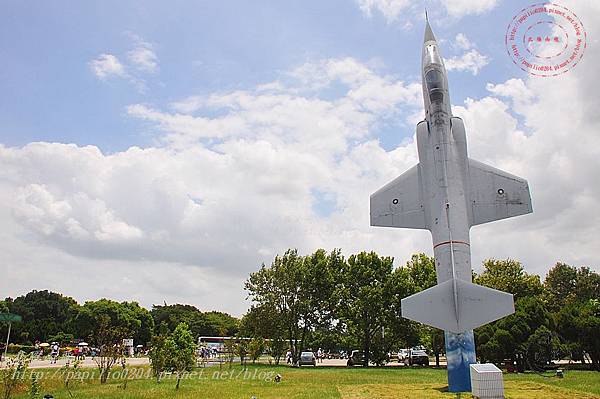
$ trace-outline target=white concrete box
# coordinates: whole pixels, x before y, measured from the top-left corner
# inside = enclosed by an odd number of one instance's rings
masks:
[[[504,391],[502,371],[493,364],[488,363],[484,364],[470,364],[470,373],[472,389],[472,395],[477,398],[484,399],[491,399],[504,398]]]

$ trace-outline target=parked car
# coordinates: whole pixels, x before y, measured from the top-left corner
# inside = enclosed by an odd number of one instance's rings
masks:
[[[316,357],[312,351],[305,351],[301,353],[299,361],[299,366],[306,365],[311,365],[316,366]]]
[[[363,352],[358,350],[353,350],[350,355],[347,362],[347,366],[351,367],[354,366],[359,365],[363,365],[365,357]]]
[[[409,356],[409,350],[407,349],[401,349],[398,351],[397,358],[399,363],[404,363],[405,359]]]
[[[409,350],[407,355],[404,360],[404,364],[407,366],[411,366],[416,364],[418,365],[429,366],[429,357],[424,349],[416,347]]]

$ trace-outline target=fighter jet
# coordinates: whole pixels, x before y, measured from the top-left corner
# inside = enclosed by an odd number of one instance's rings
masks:
[[[461,333],[514,313],[513,295],[473,284],[472,277],[469,231],[472,226],[533,212],[527,180],[521,178],[472,159],[468,157],[464,122],[460,118],[452,115],[446,70],[436,39],[427,20],[422,51],[422,84],[425,114],[425,119],[416,125],[416,134],[419,163],[370,196],[370,225],[379,226],[430,230],[432,237],[438,285],[404,299],[401,304],[403,317],[455,333]]]

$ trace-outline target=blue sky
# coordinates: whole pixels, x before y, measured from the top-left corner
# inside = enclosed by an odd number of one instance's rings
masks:
[[[587,33],[587,48],[579,65],[559,77],[537,78],[516,67],[506,53],[504,41],[507,25],[525,3],[514,0],[428,0],[338,0],[334,1],[190,1],[4,2],[0,25],[0,239],[1,295],[19,296],[32,289],[49,289],[66,293],[81,301],[105,296],[122,300],[137,300],[144,304],[181,302],[241,315],[248,306],[242,287],[247,274],[291,247],[307,254],[319,248],[341,248],[345,255],[366,249],[394,257],[399,267],[415,252],[432,253],[431,235],[424,231],[370,228],[367,203],[371,193],[418,162],[413,133],[422,112],[420,70],[425,4],[446,62],[454,114],[464,118],[470,156],[528,179],[533,197],[534,214],[471,229],[473,268],[479,270],[484,259],[510,257],[522,261],[527,271],[542,275],[557,261],[598,269],[600,186],[591,184],[600,170],[600,121],[588,112],[599,108],[597,75],[600,2],[593,0],[565,0],[560,2],[579,15]]]
[[[160,106],[189,95],[251,87],[274,80],[283,72],[310,60],[325,58],[352,57],[365,62],[376,61],[385,73],[413,80],[419,79],[421,42],[423,25],[420,7],[413,7],[399,15],[397,21],[389,22],[383,14],[375,10],[367,18],[354,1],[340,1],[175,2],[141,1],[117,1],[73,3],[69,2],[36,3],[7,2],[0,31],[2,58],[0,88],[5,94],[0,101],[0,121],[2,142],[9,145],[22,145],[32,141],[54,141],[96,145],[106,152],[122,150],[132,145],[148,146],[151,134],[140,121],[133,121],[123,113],[127,105],[140,102]],[[507,77],[520,75],[504,55],[505,24],[519,3],[513,1],[495,9],[493,13],[465,16],[461,19],[448,17],[440,6],[430,5],[432,24],[439,38],[447,40],[444,44],[445,56],[455,55],[448,42],[461,32],[475,42],[481,52],[498,61],[482,69],[480,76],[462,72],[451,73],[452,96],[454,103],[462,103],[466,97],[478,97],[486,92],[481,80],[504,81]],[[89,61],[102,53],[114,54],[121,59],[133,46],[132,34],[151,44],[160,61],[158,73],[138,75],[148,87],[141,92],[122,79],[97,80],[88,67]],[[383,132],[388,148],[398,144],[411,126],[402,126],[399,131]],[[413,24],[412,29],[403,26],[408,20]]]

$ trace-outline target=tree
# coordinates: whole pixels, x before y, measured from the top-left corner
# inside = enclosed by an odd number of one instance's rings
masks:
[[[240,359],[240,363],[245,366],[246,364],[246,360],[248,353],[248,348],[249,344],[245,337],[237,337],[236,341],[235,342],[235,351],[238,356]]]
[[[509,259],[505,260],[497,260],[491,259],[485,261],[483,265],[484,271],[479,275],[475,275],[474,283],[513,294],[515,301],[521,298],[538,296],[544,291],[539,276],[529,274],[525,272],[521,263],[517,261]]]
[[[90,335],[91,340],[99,348],[99,353],[94,358],[100,373],[100,380],[101,384],[106,383],[111,369],[123,356],[123,339],[129,335],[127,330],[122,327],[113,325],[109,316],[105,314],[100,314],[96,316],[96,325]]]
[[[265,342],[263,338],[259,337],[255,337],[250,340],[250,341],[248,345],[248,352],[253,364],[258,360],[264,351],[265,349]]]
[[[235,318],[225,313],[213,311],[204,313],[194,306],[190,305],[176,304],[172,305],[154,305],[151,311],[151,314],[155,325],[159,325],[164,322],[171,333],[182,322],[188,325],[193,336],[197,337],[202,336],[218,336],[224,334],[227,336],[232,336],[236,334],[238,329],[238,320]]]
[[[135,343],[146,346],[151,341],[154,329],[154,321],[150,312],[146,309],[142,307],[136,302],[122,302],[121,305],[130,312],[132,317],[139,321],[139,327],[133,331],[133,333],[130,338],[133,338]]]
[[[149,352],[149,356],[151,363],[152,370],[157,382],[160,382],[163,372],[166,370],[169,363],[169,354],[167,349],[168,329],[165,323],[162,323],[158,328],[157,333],[153,336]]]
[[[25,355],[23,352],[19,352],[16,357],[7,359],[4,367],[0,367],[0,381],[2,384],[2,395],[3,399],[10,399],[14,390],[21,384],[27,371],[31,359],[29,355]]]
[[[264,338],[269,339],[267,349],[269,353],[275,361],[275,364],[279,364],[281,358],[285,352],[285,340],[284,336],[285,332],[283,326],[282,320],[275,307],[268,303],[263,305],[253,305],[243,317],[240,323],[240,332],[244,335],[252,337]]]
[[[600,274],[593,271],[587,267],[582,267],[577,270],[577,274],[576,285],[575,290],[577,294],[577,300],[581,302],[587,302],[590,300],[600,300]]]
[[[89,301],[80,307],[79,311],[74,321],[75,330],[78,337],[88,337],[94,344],[94,338],[97,332],[100,318],[106,316],[108,325],[116,331],[121,338],[132,338],[138,342],[145,344],[150,341],[152,331],[154,326],[147,310],[141,307],[135,302],[118,302],[106,299],[101,299],[97,301]]]
[[[195,340],[189,328],[186,323],[180,323],[175,329],[171,335],[167,340],[166,347],[170,355],[169,365],[176,374],[177,378],[176,389],[179,389],[180,382],[185,372],[191,370],[195,363],[195,349],[196,347]]]
[[[600,331],[600,301],[595,299],[591,299],[586,302],[574,302],[567,305],[559,311],[556,317],[557,330],[562,339],[566,342],[572,357],[576,360],[585,360],[584,354],[588,354],[590,358],[592,369],[600,371],[600,340],[598,340],[598,331]]]
[[[499,320],[476,329],[476,336],[477,352],[482,362],[490,360],[497,363],[508,361],[509,366],[516,362],[518,370],[526,369],[527,342],[530,336],[542,326],[549,328],[550,324],[550,316],[541,297],[525,297],[518,299],[515,303],[515,313]]]
[[[560,351],[560,342],[557,336],[551,332],[549,328],[543,325],[536,329],[534,333],[527,339],[526,345],[526,353],[525,355],[529,365],[533,369],[545,370],[545,366],[549,364],[553,359],[557,358]]]
[[[340,291],[341,300],[340,313],[341,319],[348,325],[349,331],[357,336],[364,354],[363,365],[368,366],[370,357],[374,357],[381,361],[383,339],[377,341],[381,345],[373,345],[376,334],[383,336],[382,329],[385,325],[387,309],[389,309],[391,296],[390,294],[393,257],[380,257],[374,252],[362,252],[355,255],[351,255],[343,267]]]
[[[276,365],[279,365],[280,359],[284,356],[286,349],[285,340],[280,336],[275,337],[270,340],[267,345],[267,350],[269,354],[274,360]]]
[[[440,367],[440,355],[445,352],[445,346],[444,341],[445,339],[443,330],[428,326],[424,326],[421,330],[421,337],[420,341],[428,350],[431,353],[435,356],[436,362],[436,367]]]
[[[75,300],[57,293],[51,292],[46,290],[40,291],[33,290],[25,295],[17,297],[13,300],[9,299],[3,301],[9,312],[21,315],[23,319],[22,323],[13,325],[13,332],[11,335],[15,338],[16,342],[30,344],[36,341],[48,341],[51,337],[56,335],[61,332],[68,333],[72,333],[72,328],[71,324],[72,320],[78,312],[79,306]],[[5,335],[7,331],[1,331]]]
[[[420,292],[436,285],[437,281],[435,263],[435,259],[422,253],[412,255],[410,260],[406,263],[405,267],[397,269],[394,274],[397,282],[395,286],[395,291],[401,294],[397,301],[398,306],[402,298]],[[444,336],[443,331],[406,319],[400,317],[397,328],[399,341],[405,348],[421,344],[427,347],[436,357],[439,366],[439,356],[444,350]],[[398,307],[398,311],[394,313],[400,315],[402,310]]]
[[[50,343],[51,342],[57,342],[61,345],[67,345],[74,341],[74,335],[69,333],[65,333],[61,331],[55,335],[49,338]]]
[[[544,285],[549,306],[554,311],[559,311],[561,308],[574,302],[578,302],[582,303],[592,299],[600,299],[600,275],[587,267],[577,268],[560,262],[551,268],[545,278]]]
[[[203,313],[206,323],[206,330],[200,332],[204,335],[223,335],[232,336],[238,333],[240,320],[226,313],[217,311],[209,311]]]
[[[313,255],[306,257],[299,256],[297,250],[289,250],[282,256],[276,256],[270,267],[263,265],[260,270],[251,274],[245,284],[245,288],[254,302],[261,306],[266,306],[276,310],[275,315],[280,318],[288,341],[294,365],[298,363],[299,357],[310,333],[317,325],[325,322],[332,313],[335,307],[331,298],[327,294],[333,292],[333,287],[331,283],[337,274],[328,269],[338,266],[341,256],[339,251],[333,251],[328,257],[324,250],[318,250]]]
[[[549,270],[544,282],[544,287],[546,290],[547,302],[551,311],[557,311],[574,299],[577,294],[576,290],[577,278],[577,268],[558,262],[554,267]]]
[[[435,265],[435,259],[423,253],[413,254],[410,259],[406,264],[405,268],[408,273],[409,284],[414,292],[419,292],[434,286],[437,284],[437,281]]]
[[[585,267],[578,268],[562,263],[557,263],[548,273],[544,282],[545,294],[549,308],[553,310],[554,316],[555,329],[562,341],[565,351],[569,354],[571,359],[585,362],[585,354],[589,354],[593,369],[598,369],[600,358],[597,345],[597,326],[598,320],[594,304],[600,300],[600,275]]]
[[[94,359],[99,369],[101,384],[106,382],[111,369],[123,356],[123,339],[132,337],[139,333],[143,324],[139,318],[142,313],[137,303],[118,302],[105,299],[101,299],[97,301],[88,301],[81,308],[74,322],[80,337],[87,337],[91,343],[99,349],[99,354]]]

